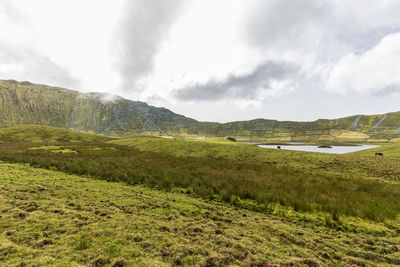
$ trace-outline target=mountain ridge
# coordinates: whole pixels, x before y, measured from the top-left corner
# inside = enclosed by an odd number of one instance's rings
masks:
[[[400,138],[400,112],[396,112],[373,115],[356,115],[334,119],[320,119],[313,121],[282,121],[258,118],[253,120],[222,123],[214,122],[203,122],[181,115],[162,107],[153,107],[144,102],[130,100],[114,95],[94,92],[86,93],[68,89],[12,80],[0,80],[0,127],[27,124],[45,125],[87,132],[109,135],[119,135],[144,134],[170,136],[177,138],[202,139],[209,137],[219,137],[232,136],[241,141],[310,141],[315,140],[355,142],[380,141],[384,142]]]

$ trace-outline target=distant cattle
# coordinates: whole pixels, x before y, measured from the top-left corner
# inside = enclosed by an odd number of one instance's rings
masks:
[[[279,146],[277,146],[277,149],[281,149],[281,147]]]
[[[383,153],[377,153],[379,152],[375,153],[375,156],[382,156],[383,158]]]

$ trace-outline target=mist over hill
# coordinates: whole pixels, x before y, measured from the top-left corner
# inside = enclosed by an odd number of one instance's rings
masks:
[[[151,134],[156,135],[172,136],[179,138],[200,139],[210,137],[221,137],[232,136],[241,141],[304,141],[323,140],[328,141],[355,142],[400,140],[400,112],[375,115],[357,115],[331,120],[321,119],[311,122],[279,121],[271,119],[256,119],[248,121],[238,121],[226,123],[208,122],[201,122],[175,113],[165,108],[153,107],[143,102],[127,100],[121,97],[100,93],[81,93],[77,91],[26,82],[19,82],[12,80],[0,80],[0,126],[7,126],[29,124],[44,125],[109,135]]]

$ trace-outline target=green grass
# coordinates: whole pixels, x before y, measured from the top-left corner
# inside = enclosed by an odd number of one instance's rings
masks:
[[[60,128],[46,126],[32,125],[19,125],[21,126],[4,127],[0,127],[0,144],[5,143],[32,143],[55,142],[82,142],[99,141],[103,141],[112,140],[112,138],[94,134],[77,132]]]
[[[368,150],[369,151],[359,151],[355,153],[353,153],[354,155],[371,157],[375,157],[375,154],[376,152],[383,153],[385,160],[387,159],[385,158],[396,159],[400,159],[400,143],[395,143],[393,144],[387,144],[381,147],[376,148]]]
[[[130,266],[169,266],[173,265],[196,266],[228,265],[243,266],[295,265],[300,266],[331,266],[370,265],[391,266],[400,264],[400,224],[396,223],[374,223],[352,217],[340,216],[336,221],[327,213],[300,213],[280,206],[269,214],[250,211],[215,201],[208,201],[178,192],[187,190],[176,189],[170,192],[155,190],[139,185],[134,186],[94,179],[31,167],[27,165],[0,162],[0,262],[0,266],[110,266],[118,262]]]
[[[177,140],[149,137],[133,136],[108,141],[110,143],[133,147],[143,151],[161,152],[181,158],[188,157],[202,157],[228,160],[232,160],[249,163],[267,165],[285,169],[290,169],[300,174],[307,174],[314,175],[344,177],[350,178],[354,177],[358,177],[381,179],[396,181],[400,181],[400,165],[398,160],[394,158],[385,158],[384,160],[369,156],[375,156],[374,150],[366,150],[356,153],[350,153],[345,155],[341,155],[306,152],[270,149],[262,148],[248,144],[231,142],[228,144],[216,144],[208,142]],[[383,148],[379,148],[375,150],[380,150]],[[385,147],[390,145],[385,144]]]
[[[381,179],[365,179],[358,170],[359,164],[350,169],[343,160],[336,162],[337,158],[323,156],[316,153],[294,153],[263,149],[248,145],[233,142],[229,145],[190,141],[178,141],[155,138],[137,138],[139,143],[158,152],[150,151],[141,151],[136,147],[100,141],[94,142],[45,143],[49,146],[56,146],[63,151],[73,151],[77,153],[55,153],[51,150],[41,149],[44,144],[22,143],[4,144],[0,146],[0,159],[12,162],[25,162],[33,166],[114,181],[121,181],[131,185],[142,184],[155,188],[166,190],[176,187],[184,188],[206,199],[216,199],[231,203],[239,207],[269,212],[278,204],[294,208],[301,211],[323,211],[333,214],[357,216],[377,221],[392,220],[400,213],[400,186],[398,182]],[[362,158],[343,157],[353,163],[362,162],[366,160],[377,161],[378,159],[367,157]],[[348,176],[339,172],[347,169],[352,171]],[[391,172],[399,171],[398,161],[393,160],[398,165]],[[328,170],[324,168],[314,170],[313,166],[322,167],[327,166]],[[121,139],[115,142],[128,141],[133,142],[129,139]],[[387,179],[393,178],[386,174]],[[378,169],[373,172],[378,175]]]
[[[76,154],[78,153],[74,150],[68,149],[63,149],[63,148],[59,146],[50,145],[48,146],[44,146],[28,148],[31,150],[45,150],[50,151],[54,153],[71,153]],[[94,149],[96,149],[95,147]]]

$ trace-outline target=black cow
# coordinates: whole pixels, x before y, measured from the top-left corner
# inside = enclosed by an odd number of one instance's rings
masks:
[[[381,153],[377,152],[376,154],[375,152],[375,156],[382,156],[383,158],[383,153]]]
[[[281,149],[281,147],[279,146],[277,146],[277,149]]]

